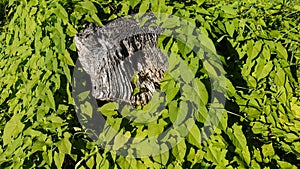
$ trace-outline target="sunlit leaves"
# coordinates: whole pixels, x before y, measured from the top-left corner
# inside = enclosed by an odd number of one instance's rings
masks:
[[[25,141],[30,137],[32,141],[32,147],[28,147],[27,143],[19,148],[25,151],[16,154],[15,163],[17,164],[28,163],[25,158],[29,159],[36,158],[34,153],[42,150],[42,155],[45,160],[42,164],[44,165],[61,167],[64,161],[65,154],[71,154],[71,150],[72,144],[69,140],[70,137],[63,126],[66,125],[66,120],[70,118],[69,114],[65,114],[69,109],[69,105],[65,103],[71,100],[66,100],[66,93],[70,92],[69,83],[61,85],[61,81],[65,83],[63,72],[71,79],[70,71],[67,65],[75,66],[66,45],[67,41],[66,38],[69,38],[77,32],[74,27],[69,22],[69,14],[66,7],[61,2],[31,1],[27,3],[23,1],[10,7],[9,18],[11,19],[7,31],[1,33],[1,37],[6,36],[6,41],[2,44],[8,47],[5,53],[10,58],[8,63],[4,69],[8,75],[14,74],[13,78],[6,82],[7,91],[2,94],[1,101],[9,97],[8,103],[10,108],[6,111],[8,116],[12,116],[5,125],[3,141],[8,145],[7,148],[11,149],[12,143],[21,138]],[[25,124],[33,128],[24,132],[26,138],[18,134],[26,129]],[[60,137],[64,136],[62,140],[58,141],[55,145],[52,142],[53,137]],[[48,147],[49,145],[59,148],[54,151]],[[66,35],[66,26],[68,24],[69,36]],[[9,157],[9,151],[4,156]],[[6,108],[3,105],[1,112]],[[63,88],[59,94],[56,92]],[[21,157],[23,160],[17,162]],[[3,51],[1,46],[1,56]],[[64,117],[58,116],[64,114]],[[15,94],[11,95],[14,90]],[[56,136],[52,135],[54,132]],[[56,115],[57,106],[58,110]],[[20,112],[26,112],[25,114]]]
[[[230,36],[233,37],[233,35],[235,31],[235,27],[232,23],[226,22],[225,25],[227,31]]]
[[[179,162],[183,162],[184,158],[186,155],[186,143],[183,141],[179,142],[173,149],[172,147],[172,153],[176,158],[178,161]]]
[[[55,4],[56,8],[55,14],[60,18],[61,18],[65,25],[68,21],[68,14],[64,8],[65,7],[63,7],[58,3]]]
[[[114,111],[118,109],[118,105],[115,104],[117,103],[108,103],[106,104],[100,108],[100,112],[104,115],[107,116],[111,116],[117,113]]]
[[[232,7],[234,6],[229,5],[225,5],[220,8],[225,12],[225,13],[230,15],[235,16],[237,15],[237,11]]]
[[[66,63],[67,65],[74,66],[73,60],[72,59],[68,51],[66,50],[64,50],[61,55],[60,53],[58,56],[59,60],[60,59]]]
[[[0,21],[1,26],[0,41],[0,89],[1,93],[0,102],[0,133],[3,144],[0,148],[0,168],[18,168],[22,166],[29,167],[60,168],[72,162],[79,168],[202,168],[206,167],[229,168],[233,166],[257,168],[268,165],[284,168],[299,168],[299,129],[300,125],[299,82],[299,23],[298,16],[299,6],[291,1],[286,1],[288,5],[249,1],[232,3],[221,0],[214,2],[207,2],[202,0],[183,2],[154,0],[150,1],[76,1],[72,0],[67,3],[63,1],[30,0],[29,2],[9,0],[0,3],[9,3],[4,10],[8,14],[4,22]],[[104,142],[110,143],[112,149],[119,150],[126,147],[130,137],[134,137],[132,142],[141,144],[135,148],[145,154],[154,150],[145,139],[159,135],[173,123],[178,131],[173,130],[162,141],[170,139],[172,143],[179,143],[171,150],[165,151],[152,157],[137,159],[119,156],[101,148],[92,148],[90,142],[76,122],[70,86],[72,69],[76,56],[76,49],[72,40],[86,22],[92,22],[101,26],[103,22],[138,11],[144,13],[150,10],[158,12],[173,13],[196,24],[197,28],[193,33],[202,32],[199,36],[191,38],[190,44],[172,39],[163,47],[171,52],[169,69],[160,85],[166,97],[155,96],[151,105],[146,105],[142,111],[131,112],[129,108],[125,114],[133,118],[137,117],[139,123],[134,123],[125,130],[124,121],[120,116],[117,104],[108,102],[98,110],[107,120],[104,129]],[[222,62],[226,68],[227,99],[226,108],[231,110],[226,115],[218,116],[217,111],[210,111],[210,92],[207,76],[217,79],[220,74],[219,63],[210,58],[202,60],[198,57],[205,55],[202,49],[220,54],[224,58]],[[191,105],[198,110],[192,113],[196,121],[189,130],[185,140],[178,140],[183,124],[191,110]],[[84,92],[79,95],[80,103],[79,107],[88,117],[92,117],[94,109],[89,102],[89,92]],[[190,29],[177,22],[169,22],[167,17],[160,25],[166,28],[181,28],[186,33],[192,33]],[[220,122],[215,130],[203,125],[209,118]],[[157,110],[159,103],[165,101],[166,108],[158,113],[157,117],[147,112]],[[156,152],[168,149],[168,143],[161,143]],[[195,44],[201,47],[196,53],[189,53]],[[215,133],[203,143],[207,131]],[[150,119],[155,120],[145,125],[141,123]]]
[[[160,154],[153,157],[154,161],[164,166],[166,165],[170,157],[169,151],[167,151],[160,153]],[[168,150],[168,148],[166,144],[162,144],[161,147],[162,147],[161,150]]]
[[[163,120],[159,120],[158,122],[155,121],[148,123],[148,137],[157,137],[162,133],[163,133],[165,126],[166,128],[167,123]]]
[[[140,13],[144,13],[149,9],[150,5],[149,1],[142,1],[141,5],[140,6],[139,11]]]
[[[180,89],[178,84],[172,79],[164,81],[163,80],[161,87],[162,85],[162,91],[166,93],[166,100],[168,104],[171,100],[175,99],[174,98],[178,93]]]
[[[250,163],[250,153],[247,144],[246,137],[245,137],[243,132],[242,131],[242,126],[237,126],[239,125],[234,124],[232,128],[233,129],[228,129],[227,133],[230,138],[235,146],[236,148],[236,150],[235,150],[245,162],[248,166]]]
[[[77,4],[76,5],[75,10],[81,12],[79,13],[83,13],[81,14],[77,14],[80,15],[84,14],[85,13],[89,15],[85,15],[85,20],[88,20],[86,21],[96,23],[100,26],[102,26],[102,22],[100,20],[97,16],[96,13],[97,13],[97,9],[94,4],[90,1],[85,0],[85,1],[80,2]]]
[[[112,148],[115,150],[117,150],[122,147],[124,146],[124,145],[129,139],[131,135],[130,136],[130,132],[126,131],[125,134],[124,134],[122,130],[115,136],[114,141],[114,143]]]
[[[54,161],[56,166],[58,167],[62,167],[65,156],[65,154],[56,152],[55,150],[54,153]]]
[[[288,59],[288,54],[286,50],[282,45],[283,44],[277,43],[276,44],[276,50],[279,56],[280,57],[281,57],[286,60]]]
[[[137,160],[133,158],[120,156],[116,161],[121,168],[127,168],[138,169],[138,165],[139,161],[137,161]],[[141,167],[140,165],[139,167]]]
[[[257,66],[258,70],[259,68],[263,68],[261,69],[256,72],[257,74],[257,80],[259,80],[263,78],[264,78],[269,74],[273,67],[273,65],[272,61],[268,61],[270,62],[265,63],[265,65],[263,65]],[[258,62],[258,64],[260,63],[262,62]]]
[[[14,139],[15,138],[21,133],[25,125],[21,122],[22,114],[18,114],[18,115],[13,116],[7,123],[5,126],[3,136],[3,144],[6,145],[11,143]]]
[[[57,146],[60,153],[69,154],[71,153],[71,146],[72,146],[69,140],[70,136],[70,134],[68,133],[64,133],[64,138],[58,142],[56,143],[56,147]]]
[[[296,169],[297,167],[296,166],[289,163],[290,162],[282,161],[278,161],[278,165],[282,168],[287,168]]]
[[[255,59],[258,55],[261,50],[262,46],[262,42],[260,41],[259,41],[255,43],[254,46],[251,45],[248,51],[248,55],[250,59]]]
[[[221,166],[225,167],[226,165],[226,158],[225,160],[226,151],[227,150],[216,147],[211,144],[207,148],[207,152],[205,156],[206,159],[210,161],[219,166]]]
[[[190,132],[187,137],[188,142],[195,146],[199,148],[201,148],[201,134],[199,128],[198,129],[197,125],[194,125],[190,130]]]
[[[262,146],[262,152],[264,159],[265,162],[268,162],[268,158],[272,157],[275,153],[274,149],[273,148],[272,143],[268,144],[266,144]]]

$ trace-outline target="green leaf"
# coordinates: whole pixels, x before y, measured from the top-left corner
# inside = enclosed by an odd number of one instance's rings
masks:
[[[63,54],[59,54],[59,56],[58,56],[60,59],[61,60],[68,65],[73,66],[75,66],[73,61],[68,51],[66,49],[65,51],[64,49]]]
[[[253,50],[248,50],[252,52],[248,54],[251,60],[252,59],[253,59],[257,57],[260,52],[262,48],[262,42],[261,41],[257,41],[254,45],[252,49]]]
[[[239,125],[235,124],[232,127],[232,129],[228,128],[227,131],[227,133],[229,137],[232,141],[235,147],[236,147],[236,151],[244,161],[247,165],[249,165],[251,160],[250,153],[248,149],[247,142],[246,138],[242,130],[242,126],[237,126]],[[233,132],[232,130],[233,128]]]
[[[172,148],[172,153],[176,159],[180,162],[183,162],[184,160],[184,158],[186,154],[186,144],[184,140],[180,142],[178,144]]]
[[[296,135],[292,133],[287,133],[284,135],[285,139],[284,140],[289,143],[293,142],[299,139],[299,136]]]
[[[276,96],[280,102],[285,103],[287,99],[287,92],[285,87],[284,86],[280,86],[276,94]]]
[[[173,80],[169,80],[161,83],[165,83],[161,85],[163,87],[162,90],[163,91],[166,93],[166,102],[168,103],[172,101],[178,93],[180,89],[178,84]],[[164,85],[165,84],[167,85]]]
[[[121,168],[140,169],[138,168],[137,167],[137,160],[134,158],[120,156],[116,161],[117,163]]]
[[[264,44],[262,52],[263,59],[266,59],[264,60],[269,61],[271,56],[271,53],[269,48],[266,44],[265,46]]]
[[[95,14],[97,13],[92,13],[91,15],[91,19],[96,23],[97,23],[98,26],[103,26],[102,22],[101,21],[97,15]]]
[[[177,105],[178,104],[177,101],[171,101],[173,102],[169,103],[168,108],[169,106],[169,111],[170,121],[174,124],[177,118],[179,113],[179,109]]]
[[[205,85],[202,83],[200,79],[196,78],[194,79],[192,84],[194,89],[196,92],[197,93],[198,93],[197,97],[199,97],[201,101],[203,106],[206,105],[207,105],[209,97],[208,94],[208,92]]]
[[[126,144],[127,142],[130,138],[131,135],[130,132],[126,131],[124,135],[123,132],[123,130],[121,130],[115,137],[113,146],[113,150],[117,150],[124,146],[125,142]]]
[[[237,13],[235,9],[233,9],[233,7],[229,5],[225,5],[220,8],[226,13],[232,15],[237,15]]]
[[[232,126],[233,130],[233,136],[235,137],[231,138],[233,142],[234,145],[238,148],[242,149],[246,148],[247,144],[246,137],[245,137],[243,132],[242,130],[242,126],[237,126],[239,125],[235,124]]]
[[[189,150],[190,150],[187,156],[187,161],[188,161],[193,163],[191,167],[194,165],[195,157],[196,155],[195,150],[192,146]]]
[[[154,164],[152,160],[148,157],[144,157],[142,158],[141,159],[141,160],[145,166],[145,168],[154,168]]]
[[[176,18],[172,17],[173,18],[165,18],[165,20],[161,21],[161,23],[160,27],[163,28],[167,29],[174,28],[172,29],[179,27],[180,25],[180,24]],[[181,42],[176,42],[179,43]]]
[[[71,149],[72,145],[69,140],[70,136],[70,134],[68,133],[64,133],[64,138],[58,142],[56,143],[56,147],[57,146],[60,153],[67,154],[71,154]]]
[[[161,152],[159,155],[153,156],[154,161],[160,163],[158,164],[166,165],[169,159],[169,151],[164,151],[166,152]],[[161,147],[160,149],[161,151],[165,150],[169,150],[168,146],[165,144],[161,144],[160,147]]]
[[[135,149],[137,153],[141,155],[142,156],[148,156],[154,153],[156,154],[156,153],[160,152],[160,150],[158,146],[156,146],[157,144],[157,142],[154,142],[153,139],[145,139],[141,141],[137,144],[132,145],[131,148]],[[155,146],[152,146],[153,145]]]
[[[194,76],[197,72],[199,67],[199,58],[192,58],[191,57],[190,62],[188,66],[189,68],[193,73]]]
[[[27,128],[24,132],[23,134],[26,135],[28,135],[32,137],[32,138],[37,137],[43,134],[42,133],[42,132],[35,130],[31,128]]]
[[[292,103],[291,109],[294,116],[296,118],[300,119],[300,105],[298,105],[294,103],[293,105]]]
[[[134,88],[132,95],[135,95],[141,92],[141,89],[139,88]]]
[[[139,13],[146,13],[150,6],[150,5],[149,1],[142,1],[142,2],[139,9]]]
[[[293,8],[299,11],[300,9],[300,5],[294,5],[294,7]]]
[[[195,146],[199,148],[201,148],[201,134],[199,129],[197,125],[195,123],[192,128],[191,128],[187,137],[188,142]]]
[[[69,89],[70,83],[67,83],[66,89],[68,98],[68,103],[72,105],[75,105],[75,103],[73,98],[71,94],[70,87]]]
[[[287,51],[285,47],[283,47],[281,43],[276,43],[276,48],[277,54],[285,60],[289,59],[288,58],[288,54]]]
[[[109,102],[111,103],[108,103],[104,105],[99,109],[101,113],[105,116],[109,117],[110,116],[116,115],[117,114],[116,110],[118,110],[118,104],[113,102]]]
[[[253,154],[253,158],[256,159],[257,162],[262,162],[262,160],[261,153],[259,149],[254,149]]]
[[[46,151],[48,152],[44,152],[42,153],[43,159],[48,163],[46,164],[51,165],[53,161],[53,152],[50,148],[49,150]]]
[[[196,0],[197,4],[197,6],[201,6],[205,1],[206,0]]]
[[[84,92],[80,92],[82,93],[78,94],[79,101],[83,101],[87,99],[90,93],[90,91],[86,91]]]
[[[45,151],[46,147],[45,143],[40,141],[35,141],[34,143],[33,141],[32,149],[32,153],[34,153],[38,151]]]
[[[49,36],[45,36],[47,37],[44,37],[42,41],[42,45],[41,50],[45,50],[46,48],[50,46],[51,42],[50,41]]]
[[[69,36],[73,36],[79,32],[72,26],[72,25],[68,23],[67,29],[66,32]]]
[[[138,5],[140,2],[141,1],[134,0],[129,0],[129,3],[132,8],[135,8],[137,4]]]
[[[45,94],[46,92],[47,98],[48,102],[49,100],[50,106],[51,108],[55,110],[55,102],[52,91],[50,89],[46,89]]]
[[[260,134],[264,132],[268,131],[268,127],[260,122],[256,122],[252,123],[254,124],[252,128],[253,133],[256,134]]]
[[[268,61],[270,62],[267,62],[267,64],[263,66],[263,68],[261,72],[257,72],[258,76],[257,74],[257,80],[263,79],[264,78],[270,73],[273,68],[273,65],[272,61]]]
[[[297,152],[298,153],[300,153],[300,142],[293,142],[292,144],[293,150]]]
[[[273,148],[273,144],[271,143],[269,144],[264,144],[262,147],[262,153],[264,157],[264,158],[268,158],[274,155],[275,153],[274,149]]]
[[[92,13],[96,13],[97,11],[97,9],[94,4],[90,1],[84,0],[83,2],[79,2],[80,6],[81,7],[87,10]]]
[[[94,156],[90,157],[86,162],[86,166],[87,164],[88,168],[92,169],[95,165],[95,163]]]
[[[290,162],[283,161],[279,161],[277,162],[280,168],[285,169],[297,169],[297,167],[296,166],[289,163]],[[300,11],[300,7],[299,5],[299,9]]]
[[[178,126],[182,123],[186,122],[186,118],[189,110],[188,103],[186,102],[180,102],[179,105],[179,112],[173,124],[177,126]]]
[[[203,63],[205,69],[208,73],[210,77],[211,76],[213,78],[217,78],[218,76],[217,72],[216,71],[216,70],[209,61],[205,60]]]
[[[52,122],[52,123],[56,123],[61,124],[65,121],[64,120],[55,114],[52,114],[46,118]]]
[[[50,35],[50,36],[53,41],[55,45],[56,51],[59,53],[63,53],[66,48],[65,47],[66,43],[65,39],[66,35],[63,32],[63,28],[61,24],[62,23],[57,22],[55,25],[55,29],[54,27],[52,31],[53,31]]]
[[[201,46],[199,47],[205,47],[205,52],[209,52],[207,53],[215,55],[217,53],[213,41],[204,34],[202,33],[203,34],[199,34],[198,38],[201,43]]]
[[[167,123],[162,120],[161,119],[159,124],[156,123],[156,121],[149,122],[148,125],[148,137],[156,137],[163,132],[164,128]],[[163,121],[164,123],[161,122]]]
[[[22,131],[25,125],[20,121],[22,117],[22,115],[21,113],[13,116],[5,125],[3,135],[3,145],[7,145],[11,143],[14,138],[18,136]]]
[[[184,62],[181,62],[180,67],[180,69],[179,67],[181,73],[181,77],[185,83],[188,83],[193,80],[194,76],[194,74]]]
[[[115,120],[117,124],[114,124],[114,126],[108,126],[112,124],[110,122],[106,122],[105,127],[105,128],[104,132],[101,133],[100,138],[104,139],[102,140],[108,143],[110,143],[114,137],[118,134],[118,131],[120,127],[121,120],[120,119],[116,119],[118,120]]]
[[[91,118],[92,118],[93,110],[93,108],[90,102],[86,101],[84,104],[80,104],[80,109],[82,113],[87,115]]]
[[[57,168],[61,168],[65,157],[65,154],[63,153],[57,153],[55,150],[54,155],[54,161]]]
[[[35,21],[32,19],[28,17],[26,17],[27,26],[25,32],[26,30],[26,33],[30,36],[35,32],[36,28],[36,26],[37,26]]]
[[[97,168],[109,169],[109,162],[105,159],[106,155],[104,153],[103,157],[99,154],[101,153],[97,153],[96,156],[96,161],[95,159],[96,163],[94,166]]]
[[[209,144],[206,155],[205,156],[205,157],[207,160],[212,162],[216,164],[222,164],[222,162],[225,158],[226,152],[226,150],[221,150],[220,148],[216,147],[211,144]]]
[[[65,24],[68,22],[68,14],[64,8],[58,3],[56,3],[56,8],[57,6],[55,13],[56,14],[58,18],[62,19]]]
[[[226,22],[225,25],[227,31],[231,38],[232,36],[233,38],[234,30],[235,32],[235,27],[232,23]]]
[[[277,71],[274,78],[274,83],[278,86],[286,86],[285,83],[286,79],[286,75],[283,69],[279,67],[278,69],[277,67]]]

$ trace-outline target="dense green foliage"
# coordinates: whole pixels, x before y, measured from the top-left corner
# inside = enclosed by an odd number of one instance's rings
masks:
[[[40,167],[51,168],[55,167],[102,168],[197,168],[203,167],[230,168],[295,168],[300,167],[300,88],[299,84],[300,76],[300,26],[300,2],[287,0],[275,2],[249,0],[245,2],[233,2],[224,0],[212,1],[199,0],[182,2],[153,0],[147,1],[107,1],[95,0],[91,1],[67,0],[7,0],[0,2],[0,131],[0,168],[35,168]],[[92,22],[101,26],[116,18],[139,12],[143,13],[149,11],[171,14],[183,18],[196,25],[203,34],[211,39],[224,66],[226,78],[227,101],[222,116],[211,114],[209,118],[218,118],[219,123],[216,128],[209,128],[213,134],[203,142],[198,142],[203,136],[203,128],[207,125],[203,119],[207,116],[209,106],[202,106],[200,111],[195,112],[197,118],[189,133],[183,141],[176,140],[176,132],[173,141],[179,142],[174,148],[160,155],[135,159],[121,156],[100,148],[86,135],[85,130],[79,123],[75,111],[74,100],[71,95],[72,73],[77,56],[73,38],[75,34],[81,31],[84,23]],[[162,91],[167,93],[167,107],[156,123],[149,124],[148,128],[138,127],[124,123],[123,119],[114,112],[114,103],[107,104],[100,109],[107,119],[114,120],[117,138],[122,134],[143,137],[160,134],[169,123],[176,123],[176,116],[188,109],[186,104],[192,102],[211,103],[206,95],[210,93],[207,76],[211,72],[220,70],[217,65],[210,63],[199,63],[199,58],[181,43],[171,39],[162,39],[162,48],[178,54],[173,61],[182,61],[190,68],[192,76],[177,76],[189,85],[176,84],[176,73],[162,84]],[[128,141],[120,138],[113,148],[118,149]],[[156,97],[153,102],[160,102],[160,97]],[[183,88],[179,93],[179,85]]]

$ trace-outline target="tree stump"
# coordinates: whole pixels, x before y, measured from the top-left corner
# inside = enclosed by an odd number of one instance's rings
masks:
[[[104,27],[100,27],[90,24],[83,32],[76,35],[75,40],[76,46],[78,50],[78,58],[84,70],[89,74],[93,88],[92,89],[92,94],[97,100],[104,101],[122,101],[127,102],[133,105],[143,105],[148,103],[155,91],[159,90],[159,84],[163,76],[163,74],[168,68],[167,58],[160,50],[157,46],[158,37],[161,33],[162,29],[158,27],[151,27],[149,26],[155,18],[154,16],[148,14],[146,23],[142,26],[132,18],[122,18],[112,21]]]

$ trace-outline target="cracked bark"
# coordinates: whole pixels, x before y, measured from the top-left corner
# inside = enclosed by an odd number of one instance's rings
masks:
[[[121,18],[109,23],[104,27],[98,27],[92,24],[89,25],[83,32],[76,35],[75,40],[76,46],[78,50],[79,60],[83,68],[90,76],[93,88],[92,89],[92,94],[97,100],[110,101],[123,101],[128,102],[134,105],[139,104],[146,104],[151,98],[154,92],[159,89],[159,81],[163,78],[163,74],[168,68],[167,58],[160,50],[157,45],[158,36],[163,30],[157,27],[148,27],[148,25],[152,23],[155,18],[147,15],[148,19],[144,26],[141,27],[139,23],[132,19],[125,18]],[[133,95],[134,88],[138,88],[141,90],[135,95]],[[132,79],[135,74],[137,75],[136,82],[133,83]]]

